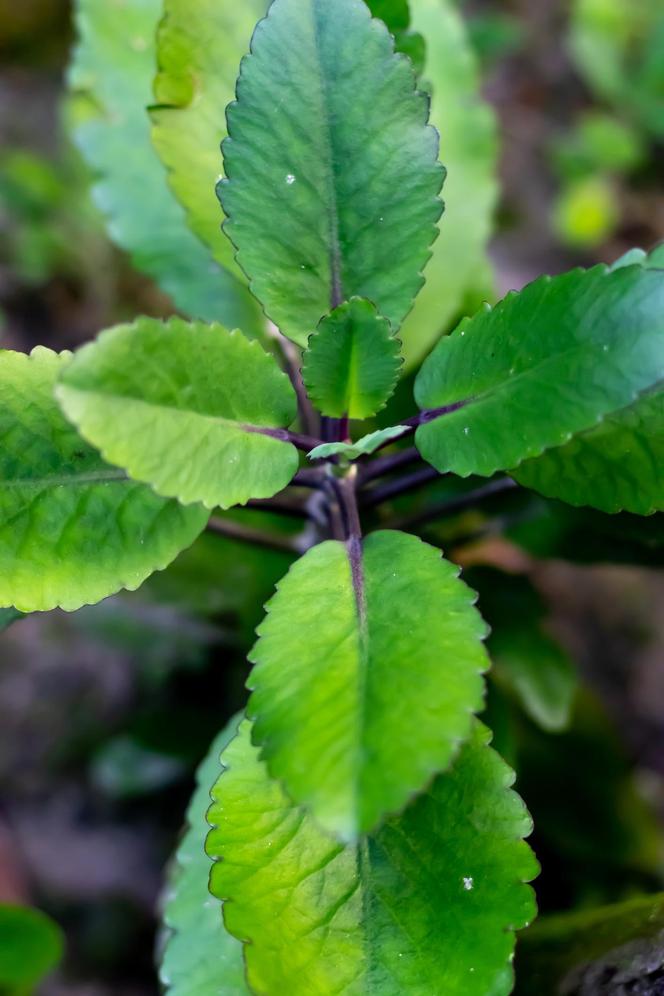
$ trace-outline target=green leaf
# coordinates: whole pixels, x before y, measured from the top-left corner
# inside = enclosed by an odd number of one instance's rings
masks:
[[[661,980],[664,963],[662,936],[664,929],[664,892],[653,895],[636,897],[620,903],[571,913],[548,916],[523,934],[520,940],[517,962],[517,996],[558,996],[561,992],[580,993],[589,996],[622,996],[626,993],[655,993],[657,981]]]
[[[220,904],[212,899],[208,890],[210,861],[205,852],[205,840],[208,829],[205,816],[210,804],[210,788],[219,776],[221,768],[219,757],[237,731],[239,717],[235,717],[214,741],[207,756],[198,769],[195,790],[187,811],[187,829],[176,854],[168,885],[168,895],[164,910],[164,924],[170,930],[161,954],[160,979],[169,996],[243,996],[250,993],[245,980],[241,944],[224,930]]]
[[[410,62],[394,55],[393,41],[382,22],[372,19],[362,0],[276,0],[254,34],[251,54],[242,64],[235,103],[227,111],[229,137],[222,143],[227,178],[219,184],[219,196],[228,218],[223,227],[238,249],[237,260],[249,277],[252,290],[283,333],[303,346],[323,315],[354,295],[371,299],[396,332],[423,283],[422,270],[429,257],[442,208],[439,193],[445,172],[438,162],[438,135],[427,123],[428,99],[417,91]]]
[[[185,208],[191,229],[211,248],[215,259],[239,276],[232,245],[221,231],[221,218],[214,188],[220,172],[219,143],[226,133],[224,109],[235,98],[235,84],[240,61],[247,51],[256,22],[265,15],[269,2],[265,0],[165,0],[157,40],[158,71],[154,88],[157,106],[151,109],[154,146],[168,170],[172,190]]]
[[[303,361],[302,375],[310,398],[324,416],[364,419],[371,417],[385,405],[395,388],[401,364],[399,340],[393,335],[388,321],[380,316],[371,302],[358,298],[352,298],[322,319],[316,332],[310,337]]]
[[[440,552],[412,535],[384,530],[367,536],[360,555],[339,541],[328,541],[314,548],[292,567],[268,604],[266,620],[258,627],[259,639],[249,658],[256,665],[247,683],[253,690],[247,712],[255,720],[254,735],[273,777],[281,779],[294,800],[310,807],[319,823],[345,840],[374,827],[386,813],[396,812],[437,772],[446,767],[471,729],[471,714],[481,708],[483,693],[481,674],[489,665],[482,642],[486,627],[473,606],[475,596],[458,578],[458,568],[442,559]]]
[[[29,993],[56,966],[63,956],[64,940],[61,930],[51,919],[37,909],[7,904],[0,904],[0,991],[8,996]]]
[[[351,460],[363,455],[369,455],[388,442],[401,436],[409,430],[407,426],[392,426],[369,434],[353,443],[336,442],[323,444],[316,447],[307,454],[310,460],[323,459],[338,455]]]
[[[441,340],[420,371],[414,389],[419,406],[435,414],[438,409],[455,409],[418,427],[415,441],[424,458],[443,473],[492,475],[496,470],[514,468],[526,458],[538,456],[546,449],[567,443],[572,435],[594,427],[602,418],[629,405],[664,378],[664,274],[637,265],[610,271],[603,265],[587,271],[576,270],[555,278],[543,277],[461,324],[454,334]]]
[[[189,324],[175,317],[165,324],[145,317],[130,325],[117,326],[79,350],[60,378],[56,394],[68,418],[77,425],[84,437],[99,449],[110,462],[125,469],[132,478],[151,484],[159,495],[178,498],[182,503],[201,502],[208,508],[244,503],[250,498],[267,498],[286,487],[298,468],[296,448],[281,439],[277,427],[288,425],[296,416],[296,398],[288,378],[259,344],[215,325]]]
[[[405,993],[443,993],[448,996],[508,996],[513,982],[511,963],[515,931],[528,923],[535,914],[532,890],[523,883],[537,874],[537,863],[523,839],[532,827],[523,803],[510,788],[514,774],[488,745],[488,731],[478,724],[450,773],[437,777],[406,811],[365,840],[343,847],[326,836],[306,812],[292,805],[277,782],[271,781],[250,740],[250,728],[247,722],[221,758],[227,768],[214,789],[209,819],[215,826],[207,840],[208,853],[217,860],[210,879],[213,893],[223,900],[226,927],[244,942],[249,985],[257,992],[305,994],[363,993],[372,996],[401,996]]]
[[[86,445],[62,416],[52,395],[56,377],[71,356],[38,347],[29,355],[0,351],[0,602],[0,607],[14,606],[24,612],[49,610],[58,607],[71,611],[104,598],[122,588],[136,590],[153,571],[165,568],[204,528],[208,516],[202,507],[182,508],[178,503],[157,497],[149,488],[126,479],[123,473],[107,465],[92,448]]]
[[[575,506],[589,505],[607,513],[625,511],[645,515],[664,509],[664,391],[641,398],[629,407],[607,417],[598,425],[576,436],[564,446],[550,449],[540,457],[524,463],[512,473],[518,482],[549,497],[561,499]]]
[[[1,631],[7,628],[13,623],[23,617],[23,614],[10,607],[9,609],[0,609],[0,631]]]
[[[468,294],[484,296],[491,293],[486,248],[491,231],[493,214],[498,192],[496,177],[498,152],[497,130],[494,112],[481,96],[481,83],[476,60],[462,15],[455,0],[410,0],[411,30],[422,35],[426,44],[426,60],[422,74],[425,88],[431,92],[430,122],[440,133],[440,155],[448,170],[445,186],[446,208],[440,234],[433,247],[433,254],[425,270],[426,283],[400,330],[406,369],[418,364],[437,339],[464,310]]]
[[[410,19],[408,0],[370,0],[367,4],[371,12],[372,16],[382,20],[393,34],[397,32],[405,30],[409,27]]]
[[[150,123],[145,106],[152,101],[151,85],[155,67],[155,34],[162,7],[161,0],[125,0],[120,16],[116,6],[104,0],[78,0],[76,19],[79,40],[69,74],[69,85],[76,95],[74,106],[74,139],[97,178],[93,195],[107,222],[112,239],[129,253],[135,265],[155,280],[170,295],[178,308],[196,317],[239,326],[248,334],[261,335],[263,320],[242,279],[217,266],[195,236],[187,228],[184,213],[169,191],[165,171],[151,144]],[[209,180],[211,200],[215,173]]]

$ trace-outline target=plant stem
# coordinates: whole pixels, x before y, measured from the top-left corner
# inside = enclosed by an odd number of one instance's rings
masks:
[[[295,499],[290,499],[287,495],[279,498],[259,499],[252,499],[247,502],[245,507],[252,509],[276,513],[293,518],[307,518],[306,503]]]
[[[297,396],[300,418],[304,432],[308,435],[314,435],[319,429],[319,419],[308,397],[302,378],[300,360],[300,355],[296,346],[275,329],[274,337],[281,354],[285,370],[288,375]]]
[[[297,538],[283,536],[260,530],[240,524],[232,520],[213,517],[208,522],[207,531],[237,541],[259,546],[266,549],[297,554],[301,552],[301,548]]]
[[[406,419],[400,421],[400,425],[405,426],[404,431],[401,435],[385,441],[375,452],[399,440],[404,439],[413,433],[418,427],[445,415],[450,414],[461,409],[467,405],[472,399],[467,399],[448,405],[430,409],[426,409]]]
[[[442,476],[432,467],[426,466],[410,474],[371,489],[362,494],[360,500],[363,507],[368,508],[374,507],[386,501],[416,489]]]
[[[504,477],[492,481],[470,492],[446,499],[410,516],[405,516],[390,523],[390,528],[407,530],[450,514],[465,510],[488,498],[517,489],[517,483],[509,477]]]
[[[413,463],[421,462],[421,457],[416,447],[409,447],[393,454],[370,461],[363,465],[360,471],[360,481],[362,485],[369,481],[385,476],[396,470],[401,469]]]

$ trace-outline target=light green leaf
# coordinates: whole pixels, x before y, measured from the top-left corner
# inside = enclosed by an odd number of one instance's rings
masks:
[[[664,892],[652,895],[638,896],[621,903],[546,917],[521,936],[517,961],[517,996],[556,996],[563,992],[587,994],[591,996],[623,996],[627,993],[655,993],[648,983],[660,979],[664,961],[662,934],[664,930]]]
[[[374,827],[386,813],[397,812],[436,772],[445,768],[470,732],[472,713],[481,709],[483,693],[481,674],[489,665],[482,642],[486,627],[473,606],[475,596],[458,578],[458,568],[442,559],[440,552],[412,535],[382,530],[366,537],[361,553],[335,540],[316,546],[291,568],[267,606],[267,617],[258,629],[259,639],[249,658],[256,665],[247,683],[253,690],[247,713],[256,720],[253,734],[273,777],[281,779],[294,800],[309,807],[320,824],[345,840]]]
[[[161,0],[125,0],[119,12],[117,5],[103,0],[77,0],[76,19],[79,40],[69,74],[69,85],[76,95],[73,107],[75,141],[97,177],[93,195],[107,222],[112,239],[129,253],[135,265],[155,280],[172,298],[177,307],[192,316],[239,326],[249,335],[262,335],[263,320],[243,281],[215,264],[208,252],[186,226],[184,212],[168,189],[166,174],[152,146],[146,105],[152,101],[151,89],[156,57],[154,37],[162,8]],[[209,180],[210,196],[213,201],[214,173]]]
[[[264,16],[269,5],[267,0],[164,0],[164,15],[157,37],[158,72],[154,88],[157,106],[151,110],[154,146],[168,170],[171,187],[186,211],[191,228],[211,249],[216,260],[239,276],[240,271],[235,262],[233,246],[221,231],[222,218],[214,190],[221,168],[219,145],[226,134],[225,107],[235,98],[235,85],[240,61],[247,52],[256,22]]]
[[[441,340],[418,374],[415,390],[418,405],[425,410],[454,409],[417,428],[416,443],[424,458],[440,471],[466,476],[473,473],[489,476],[497,470],[513,468],[527,458],[538,456],[546,449],[567,443],[572,435],[593,428],[601,418],[630,405],[664,378],[664,273],[637,265],[610,272],[605,266],[573,271],[554,278],[544,277],[462,323],[453,335]]]
[[[2,903],[0,907],[0,991],[7,996],[17,996],[32,992],[33,988],[56,966],[63,956],[64,940],[61,930],[51,919],[37,909]]]
[[[250,498],[268,498],[288,485],[298,467],[296,448],[279,437],[278,427],[288,425],[296,416],[296,398],[288,378],[259,344],[215,325],[189,324],[176,317],[165,323],[143,317],[131,325],[117,326],[79,350],[60,378],[56,394],[66,415],[112,464],[124,468],[132,478],[151,484],[159,495],[178,498],[182,503],[201,502],[208,508],[244,503]]]
[[[515,931],[528,923],[535,914],[532,890],[523,883],[537,874],[537,863],[523,839],[532,827],[523,803],[510,788],[515,776],[498,755],[487,747],[488,732],[478,724],[450,773],[437,777],[403,814],[357,844],[341,847],[323,833],[307,813],[291,804],[278,783],[271,780],[250,741],[250,728],[247,722],[221,758],[227,768],[214,789],[207,852],[216,860],[210,884],[215,895],[227,901],[223,911],[229,931],[244,941],[249,984],[255,992],[315,996],[352,993],[370,996],[402,996],[406,993],[443,993],[448,996],[508,996],[513,982],[511,963]]]
[[[440,157],[448,172],[445,187],[446,212],[425,273],[426,282],[400,332],[406,369],[419,362],[462,310],[468,293],[491,294],[486,251],[498,190],[496,176],[498,152],[497,131],[494,113],[481,97],[479,72],[463,19],[454,0],[410,0],[411,30],[421,34],[426,42],[426,60],[422,75],[425,88],[431,91],[431,122],[440,133]]]
[[[322,319],[316,332],[310,337],[303,361],[302,375],[310,398],[324,416],[364,419],[371,417],[384,406],[394,390],[401,365],[399,340],[393,335],[388,321],[380,316],[371,302],[358,298],[352,298]]]
[[[175,861],[170,876],[163,920],[169,931],[161,955],[160,978],[169,996],[244,996],[250,992],[245,981],[241,944],[224,929],[220,902],[214,901],[209,892],[210,861],[205,852],[205,840],[208,829],[206,814],[210,804],[210,789],[220,774],[221,766],[219,757],[237,731],[239,717],[235,717],[213,742],[208,755],[199,767],[196,778],[196,788],[187,811],[187,829],[175,856]]]
[[[316,447],[307,454],[310,460],[326,459],[332,456],[338,455],[351,460],[363,455],[369,455],[388,442],[401,436],[409,430],[406,426],[392,426],[369,434],[353,443],[336,442],[323,444]]]
[[[100,600],[122,588],[136,590],[150,574],[167,566],[203,529],[209,516],[201,506],[184,509],[177,502],[164,500],[143,485],[127,480],[123,473],[108,465],[84,442],[62,416],[52,395],[56,378],[72,356],[37,347],[30,355],[0,351],[0,594],[0,607],[14,606],[25,613],[61,607],[69,612]]]
[[[396,332],[423,283],[422,272],[443,206],[438,197],[445,171],[437,161],[438,135],[427,123],[428,99],[417,91],[410,62],[394,55],[393,40],[381,21],[373,20],[362,0],[276,0],[254,34],[251,55],[243,62],[237,88],[238,100],[227,109],[229,136],[222,145],[227,179],[220,182],[219,195],[228,218],[223,228],[238,249],[237,260],[249,277],[252,290],[283,333],[303,346],[323,315],[354,295],[371,299]]]
[[[525,462],[512,473],[519,483],[550,497],[557,498],[576,506],[588,505],[608,513],[616,513],[623,510],[643,515],[664,509],[664,392],[643,397],[627,408],[608,416],[598,425],[576,436],[564,446],[548,450],[540,457]]]

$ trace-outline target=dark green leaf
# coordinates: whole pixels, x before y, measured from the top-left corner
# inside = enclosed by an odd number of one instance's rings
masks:
[[[410,19],[408,0],[370,0],[367,4],[373,16],[382,20],[393,34],[399,31],[407,29],[409,25]]]
[[[0,991],[8,996],[17,996],[28,993],[55,967],[62,957],[64,949],[64,938],[58,926],[49,918],[38,910],[29,907],[0,904]]]
[[[238,720],[236,716],[213,742],[208,755],[197,770],[197,786],[187,811],[187,829],[176,854],[170,877],[163,919],[169,931],[161,956],[160,978],[169,996],[241,996],[250,993],[245,980],[241,944],[224,930],[220,903],[212,898],[208,890],[210,861],[205,852],[205,840],[208,829],[205,817],[210,804],[210,788],[219,776],[221,768],[220,755],[236,733]]]
[[[57,377],[72,356],[37,347],[30,356],[11,352],[0,352],[0,487],[0,606],[14,606],[23,611],[44,611],[60,606],[69,611],[100,600],[124,587],[135,591],[150,574],[167,566],[203,529],[209,516],[200,505],[185,509],[176,502],[157,497],[149,487],[128,480],[123,473],[105,463],[63,418],[52,395]]]
[[[255,498],[270,497],[287,486],[298,468],[296,448],[278,437],[274,430],[292,423],[296,415],[296,397],[288,379],[259,344],[215,325],[189,324],[176,317],[165,323],[146,318],[105,332],[94,342],[83,347],[63,372],[56,393],[66,415],[109,461],[125,469],[132,478],[151,484],[158,493],[188,503],[201,501],[207,508],[226,507]]]
[[[393,336],[389,323],[379,315],[371,302],[357,298],[352,298],[323,319],[310,339],[304,356],[302,373],[309,396],[321,413],[327,416],[363,419],[369,418],[382,408],[392,394],[397,381],[401,364],[399,340]]]
[[[453,405],[455,409],[419,427],[415,440],[423,456],[441,472],[489,475],[497,470],[511,468],[549,448],[565,444],[572,435],[590,429],[604,417],[630,405],[664,378],[664,273],[636,265],[611,271],[602,265],[588,271],[576,270],[555,278],[543,277],[516,294],[511,294],[494,309],[483,310],[440,343],[423,366],[416,383],[416,398],[421,408],[433,410]]]
[[[223,321],[252,335],[262,334],[262,318],[242,279],[219,267],[187,228],[183,211],[168,189],[165,171],[152,146],[146,105],[152,101],[151,87],[155,69],[155,33],[162,9],[161,0],[126,0],[119,16],[117,7],[105,0],[77,0],[77,26],[79,38],[68,81],[77,98],[74,105],[75,140],[97,177],[94,194],[115,242],[129,253],[136,266],[157,281],[183,311],[199,318]],[[215,173],[209,180],[211,198]]]
[[[22,613],[19,612],[13,608],[9,608],[7,609],[0,609],[0,631],[4,630],[17,620],[23,617]]]
[[[438,197],[444,172],[437,160],[439,136],[427,123],[428,101],[417,91],[410,63],[394,56],[393,41],[382,23],[371,19],[362,0],[276,0],[252,37],[252,55],[243,62],[235,102],[228,109],[229,138],[222,143],[227,180],[220,183],[219,194],[228,219],[224,228],[238,249],[237,258],[267,313],[286,335],[303,345],[324,314],[353,295],[370,298],[396,332],[423,283],[422,273],[443,207]]]
[[[258,629],[259,640],[249,658],[256,664],[248,682],[253,691],[247,711],[256,719],[254,735],[273,776],[282,780],[296,802],[310,806],[320,824],[347,840],[374,827],[385,814],[395,812],[438,771],[445,769],[470,730],[472,713],[482,707],[482,674],[489,664],[481,641],[486,628],[473,606],[475,596],[458,578],[458,569],[441,558],[440,551],[407,534],[385,531],[368,535],[359,557],[342,542],[328,541],[312,549],[292,567],[267,607],[267,617]]]
[[[366,839],[344,848],[322,833],[309,815],[291,804],[277,782],[271,781],[251,744],[248,722],[222,756],[227,769],[214,788],[207,851],[216,860],[210,885],[215,895],[228,901],[223,911],[228,929],[244,941],[249,983],[254,991],[268,993],[361,993],[373,996],[402,996],[406,993],[443,993],[448,996],[508,996],[513,982],[511,963],[515,931],[534,917],[533,891],[523,883],[535,876],[538,866],[523,839],[530,831],[530,819],[520,799],[510,789],[514,774],[488,745],[488,730],[478,725],[450,772],[435,779],[406,811]]]

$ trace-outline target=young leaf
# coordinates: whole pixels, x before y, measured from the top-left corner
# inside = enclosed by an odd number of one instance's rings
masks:
[[[7,996],[26,996],[58,963],[64,954],[64,940],[61,930],[52,920],[38,909],[1,903],[0,908],[0,991]]]
[[[321,321],[316,332],[310,337],[304,357],[302,374],[309,396],[324,416],[364,419],[371,417],[384,406],[394,390],[401,366],[400,343],[392,334],[389,322],[380,316],[371,302],[358,298],[353,298],[334,310]]]
[[[150,124],[146,109],[152,98],[151,88],[155,65],[155,33],[161,13],[161,0],[125,0],[120,17],[116,7],[105,0],[78,0],[76,18],[79,40],[69,74],[69,86],[74,92],[74,139],[97,178],[94,190],[95,200],[107,220],[112,239],[130,254],[135,265],[158,283],[172,298],[178,308],[195,317],[222,321],[251,335],[262,334],[262,317],[243,280],[218,266],[186,225],[184,213],[169,191],[165,171],[150,142]],[[212,198],[213,172],[209,184]]]
[[[561,499],[575,506],[589,505],[608,513],[616,513],[623,510],[643,515],[664,509],[664,392],[639,398],[633,405],[607,417],[598,425],[576,436],[565,445],[548,450],[540,457],[525,462],[513,472],[514,478],[520,483],[549,497]]]
[[[424,458],[440,471],[466,476],[473,473],[489,476],[497,470],[513,468],[527,458],[538,456],[546,449],[566,443],[572,435],[594,427],[601,418],[629,405],[664,378],[664,273],[636,265],[611,272],[605,266],[573,271],[555,278],[541,277],[518,294],[512,293],[492,310],[487,308],[461,324],[454,334],[441,340],[420,371],[414,388],[419,406],[435,416],[437,409],[455,409],[418,427],[415,441]]]
[[[215,895],[227,901],[223,911],[228,930],[244,941],[249,985],[259,993],[362,993],[368,996],[401,996],[405,993],[443,993],[447,996],[506,996],[511,991],[514,932],[534,918],[533,892],[525,883],[537,874],[537,863],[523,839],[532,827],[523,803],[510,788],[515,776],[488,745],[488,731],[477,723],[469,743],[464,746],[451,772],[437,777],[406,811],[366,839],[343,847],[322,833],[310,815],[290,802],[278,783],[271,780],[250,741],[250,728],[247,722],[221,758],[227,768],[214,788],[207,851],[215,859],[210,886]]]
[[[396,331],[423,283],[422,273],[443,207],[438,196],[445,172],[437,161],[438,135],[427,123],[428,99],[416,90],[410,62],[394,54],[393,41],[382,22],[372,19],[362,0],[276,0],[254,33],[251,55],[243,61],[237,87],[237,101],[227,111],[229,137],[222,143],[227,180],[221,180],[218,193],[228,218],[223,227],[238,249],[237,258],[266,312],[284,333],[302,346],[323,315],[354,295],[370,298]]]
[[[245,979],[241,944],[224,930],[220,904],[212,899],[208,890],[211,863],[205,852],[205,840],[208,829],[205,816],[210,805],[210,789],[220,774],[220,755],[237,731],[238,721],[236,716],[214,741],[207,756],[198,769],[195,790],[187,811],[187,829],[175,856],[175,862],[171,873],[163,919],[169,932],[161,954],[160,978],[169,996],[244,996],[249,993]]]
[[[250,498],[267,498],[286,487],[298,468],[296,448],[281,439],[277,427],[288,425],[296,416],[296,398],[288,379],[259,345],[215,325],[189,324],[176,317],[165,323],[143,317],[131,325],[115,327],[81,349],[63,372],[56,393],[66,415],[111,463],[124,468],[132,478],[151,484],[159,495],[178,498],[182,503],[201,502],[208,508],[244,503]]]
[[[481,708],[483,691],[481,674],[489,665],[482,642],[486,627],[473,606],[475,596],[458,578],[458,568],[442,559],[439,551],[411,535],[386,530],[368,535],[359,558],[345,544],[331,540],[313,548],[291,568],[267,606],[267,616],[258,629],[259,639],[249,658],[256,665],[247,683],[252,690],[247,713],[256,720],[253,734],[273,777],[283,780],[292,799],[311,808],[319,824],[346,840],[373,828],[386,813],[397,812],[434,773],[445,768],[470,730],[472,713]]]
[[[310,460],[323,459],[338,455],[351,460],[363,455],[369,455],[386,443],[403,435],[409,428],[405,426],[392,426],[369,434],[353,443],[336,442],[322,444],[316,447],[307,454]]]
[[[154,85],[156,105],[152,110],[154,146],[169,172],[170,184],[177,198],[184,205],[191,228],[211,249],[216,260],[239,275],[232,246],[221,230],[219,208],[213,189],[220,172],[219,143],[226,133],[224,109],[234,98],[238,64],[247,51],[256,22],[265,15],[270,0],[164,0],[164,14],[157,36],[158,73]]]
[[[95,450],[86,445],[61,414],[52,395],[57,375],[72,355],[68,353],[58,355],[40,346],[29,355],[10,352],[0,354],[0,607],[14,606],[21,611],[44,611],[59,607],[71,611],[98,601],[123,588],[135,591],[150,574],[167,566],[203,529],[209,515],[199,506],[183,509],[177,502],[161,499],[149,488],[126,479],[123,473],[103,462]]]
[[[458,3],[453,0],[410,0],[411,31],[421,34],[426,44],[426,58],[422,75],[424,88],[431,92],[430,120],[441,136],[441,158],[448,170],[445,186],[446,211],[426,272],[426,282],[400,331],[406,368],[410,368],[424,357],[441,334],[463,309],[469,293],[481,300],[491,294],[491,280],[486,251],[498,190],[496,178],[498,147],[495,114],[481,96],[481,83],[475,56]]]

